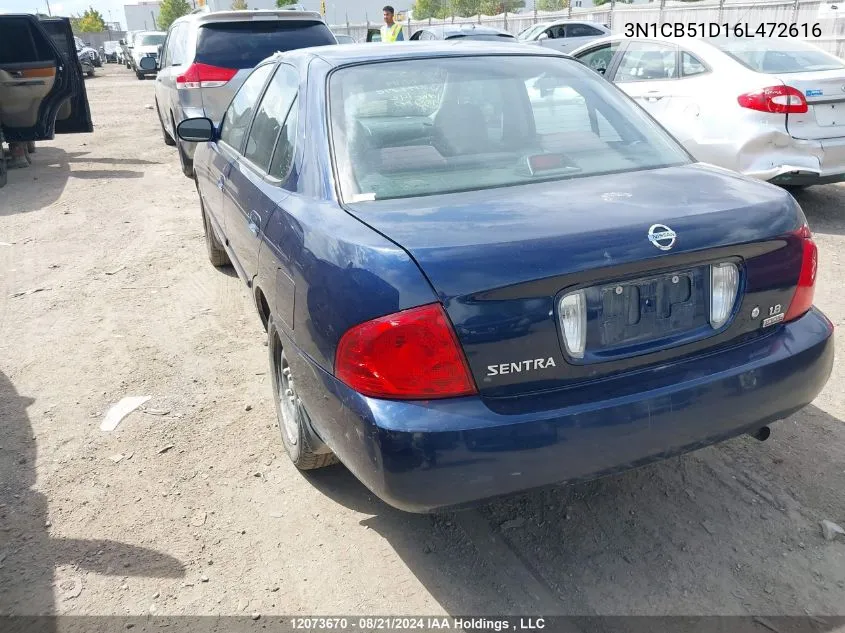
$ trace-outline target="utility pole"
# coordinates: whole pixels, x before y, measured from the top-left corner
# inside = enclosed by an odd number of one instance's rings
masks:
[[[45,0],[47,7],[49,16],[52,16],[51,9],[50,5],[49,0]]]

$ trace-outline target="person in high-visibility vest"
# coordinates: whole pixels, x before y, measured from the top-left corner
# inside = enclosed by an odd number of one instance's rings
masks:
[[[391,42],[404,41],[403,30],[401,24],[394,22],[394,16],[395,12],[393,7],[389,5],[383,7],[383,15],[385,24],[380,27],[381,42]]]

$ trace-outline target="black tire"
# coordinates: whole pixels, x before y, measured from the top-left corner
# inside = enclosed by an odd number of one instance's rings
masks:
[[[191,178],[195,178],[193,165],[193,161],[188,158],[183,148],[181,140],[177,139],[175,143],[176,145],[182,171],[185,176]]]
[[[144,74],[140,71],[136,71],[136,76],[138,80],[144,80],[145,78]]]
[[[0,188],[3,188],[7,183],[8,174],[7,171],[7,166],[3,148],[0,142]]]
[[[204,228],[205,239],[209,261],[214,266],[219,268],[230,265],[230,260],[224,248],[215,235],[211,222],[206,213],[201,201],[201,209]]]
[[[300,470],[312,470],[333,465],[339,461],[333,453],[315,453],[309,442],[309,435],[304,429],[304,424],[310,424],[310,418],[296,392],[292,369],[289,365],[278,333],[271,317],[268,326],[268,345],[271,367],[273,396],[279,429],[285,449],[294,465]]]
[[[90,78],[94,77],[95,71],[93,70],[87,71],[86,75]]]
[[[36,146],[35,141],[29,141],[27,144],[27,151],[31,154],[36,152]]]
[[[156,108],[158,115],[162,132],[163,138],[165,145],[170,146],[175,146],[176,142],[170,135],[167,131],[163,124],[160,111],[157,102],[156,104]]]

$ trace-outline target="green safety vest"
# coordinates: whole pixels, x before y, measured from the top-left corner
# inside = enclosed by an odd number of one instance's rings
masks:
[[[401,32],[402,26],[398,23],[394,22],[394,24],[390,27],[383,25],[380,30],[381,30],[381,36],[383,42],[395,42],[398,36]]]

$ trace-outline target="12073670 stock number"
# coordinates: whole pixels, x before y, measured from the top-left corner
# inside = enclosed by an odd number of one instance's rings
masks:
[[[710,38],[723,37],[748,38],[760,37],[775,38],[816,38],[821,37],[822,31],[819,23],[800,23],[764,22],[757,25],[746,23],[690,22],[665,22],[660,24],[654,23],[625,23],[623,31],[625,37],[706,37]]]
[[[411,617],[362,617],[358,618],[336,617],[293,617],[291,621],[292,629],[297,630],[315,631],[320,630],[360,630],[364,631],[381,630],[401,630],[428,629],[432,627],[433,618]],[[446,627],[435,626],[435,628],[450,628]]]

